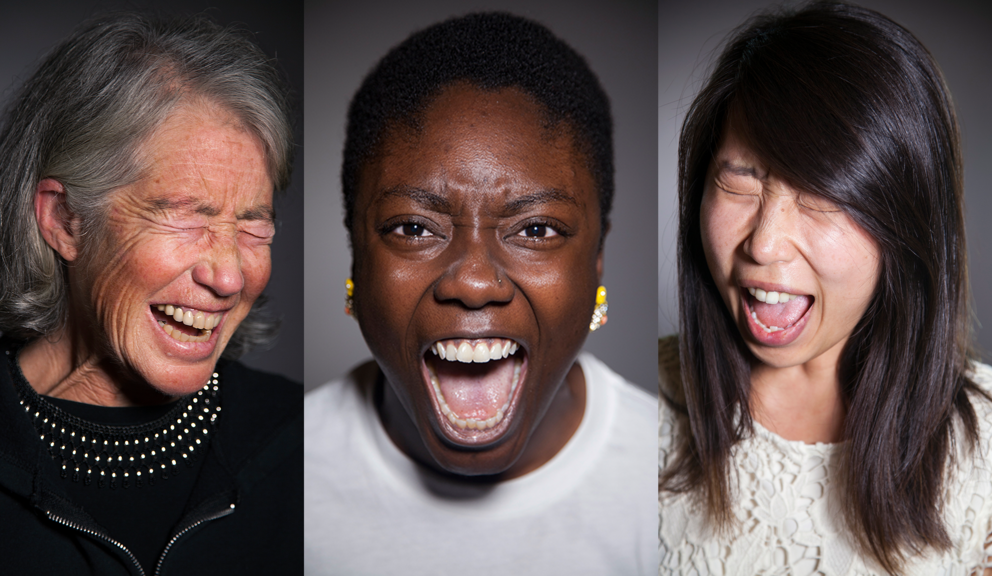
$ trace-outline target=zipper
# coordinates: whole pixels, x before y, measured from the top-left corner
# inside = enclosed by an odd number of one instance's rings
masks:
[[[46,511],[48,518],[55,522],[76,530],[82,532],[110,543],[126,553],[141,576],[145,576],[145,572],[136,558],[130,550],[126,548],[123,544],[105,535],[82,526],[59,516],[50,511]]]
[[[169,552],[177,540],[190,531],[199,526],[207,522],[215,520],[233,513],[236,504],[231,503],[229,507],[219,512],[209,515],[198,520],[185,528],[174,536],[169,542],[163,551],[158,561],[154,575],[159,576],[166,557]]]

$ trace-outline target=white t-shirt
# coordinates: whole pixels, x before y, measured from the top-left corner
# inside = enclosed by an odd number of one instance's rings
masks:
[[[358,368],[345,378],[325,384],[305,396],[305,573],[347,575],[428,574],[569,575],[655,574],[658,564],[656,497],[657,401],[621,378],[594,357],[584,353],[578,358],[587,386],[586,407],[579,428],[561,451],[542,467],[526,475],[489,487],[442,478],[412,461],[392,444],[372,405],[371,391],[380,371],[372,361]]]
[[[705,575],[876,576],[884,573],[873,560],[859,555],[844,523],[837,493],[842,444],[810,444],[786,440],[754,422],[754,435],[739,442],[731,452],[738,479],[736,487],[738,527],[721,536],[711,534],[689,495],[660,494],[661,575]],[[901,573],[910,576],[971,576],[976,568],[984,566],[986,537],[992,530],[992,403],[976,398],[971,399],[979,421],[979,440],[975,448],[976,459],[967,457],[962,447],[951,481],[945,484],[946,504],[944,514],[953,549],[942,555],[932,553],[907,559]],[[674,454],[677,415],[663,401],[659,403],[659,463],[662,468]],[[985,391],[992,389],[992,367],[977,363],[973,379]]]

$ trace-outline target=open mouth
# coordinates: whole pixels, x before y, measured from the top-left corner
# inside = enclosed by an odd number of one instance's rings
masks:
[[[437,410],[450,425],[451,431],[462,436],[461,431],[487,432],[486,436],[494,435],[493,429],[503,429],[517,397],[516,392],[525,370],[525,355],[518,343],[510,339],[498,338],[456,339],[436,341],[430,348],[432,354],[426,355],[425,364]]]
[[[769,291],[749,286],[742,295],[750,331],[759,341],[775,344],[789,344],[798,337],[806,323],[814,301],[812,295],[800,295],[783,292]]]
[[[168,335],[179,342],[205,342],[209,340],[213,330],[220,323],[223,313],[210,313],[171,304],[167,305],[159,304],[152,306],[152,313],[160,327]]]

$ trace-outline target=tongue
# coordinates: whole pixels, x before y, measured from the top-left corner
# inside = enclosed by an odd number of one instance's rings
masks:
[[[767,327],[775,326],[783,329],[789,327],[801,318],[812,304],[809,296],[799,296],[783,304],[769,304],[760,302],[752,297],[750,304],[759,321]]]
[[[444,400],[455,414],[460,418],[486,419],[495,416],[497,412],[509,400],[516,359],[510,358],[502,360],[496,360],[485,363],[468,363],[441,361],[434,361],[433,366]]]

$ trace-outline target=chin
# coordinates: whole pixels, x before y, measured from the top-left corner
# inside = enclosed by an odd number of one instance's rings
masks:
[[[193,393],[205,386],[215,370],[215,365],[204,363],[203,365],[165,366],[151,367],[146,371],[142,370],[142,377],[149,386],[161,394],[173,398],[182,397]]]

